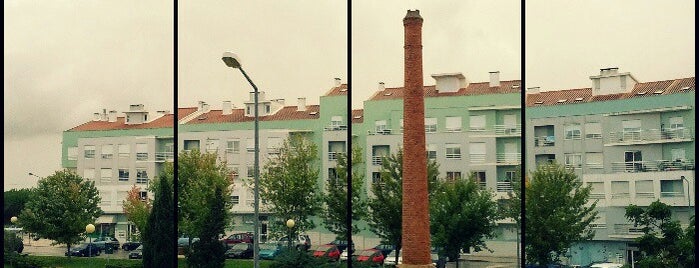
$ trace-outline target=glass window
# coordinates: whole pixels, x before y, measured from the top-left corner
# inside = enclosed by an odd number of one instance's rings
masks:
[[[208,152],[215,152],[217,151],[219,147],[220,141],[219,139],[208,139],[207,141],[206,148]]]
[[[447,171],[447,178],[446,176],[447,181],[452,181],[459,180],[462,178],[461,173],[460,171]]]
[[[581,137],[581,129],[579,124],[569,124],[571,125],[566,125],[564,128],[565,138],[566,140],[575,139],[580,139]]]
[[[629,196],[629,182],[627,181],[612,181],[611,184],[612,198],[628,198]]]
[[[670,119],[669,117],[670,128],[673,129],[683,128],[683,117],[671,117]]]
[[[331,119],[331,126],[335,127],[333,128],[338,128],[342,126],[343,126],[342,121],[342,116],[332,116]]]
[[[67,159],[70,160],[77,160],[78,154],[78,147],[68,147],[67,150]]]
[[[579,168],[581,167],[581,155],[579,154],[566,154],[564,155],[565,165],[566,167]]]
[[[486,172],[484,171],[474,171],[473,174],[476,182],[480,187],[484,189],[485,188],[487,184],[486,177]]]
[[[247,166],[247,177],[250,178],[254,177],[254,166]]]
[[[143,143],[140,143],[136,144],[136,152],[137,160],[141,161],[149,159],[148,158],[148,153],[147,144]]]
[[[101,182],[111,182],[112,176],[112,169],[110,168],[102,168],[101,171]]]
[[[238,139],[234,139],[232,140],[228,140],[227,143],[227,151],[229,152],[238,153],[240,150],[240,140]]]
[[[255,149],[254,139],[252,138],[247,138],[246,141],[246,148],[247,152],[251,152],[254,153]]]
[[[275,153],[279,153],[279,151],[282,146],[283,142],[282,138],[278,137],[269,137],[267,140],[267,148],[269,153],[271,154]]]
[[[231,204],[236,205],[234,204],[239,204],[240,202],[240,196],[236,195],[232,196],[231,197]]]
[[[428,133],[433,133],[437,131],[437,118],[425,118],[425,132]]]
[[[380,172],[372,172],[372,183],[380,183],[381,181],[380,176]]]
[[[437,148],[436,144],[428,144],[427,147],[427,158],[430,159],[436,159],[437,155]]]
[[[585,138],[588,139],[598,139],[602,138],[602,133],[601,124],[598,122],[592,122],[590,123],[585,123]]]
[[[685,160],[686,155],[685,153],[685,149],[683,148],[674,148],[676,149],[671,149],[672,161],[681,161]]]
[[[130,176],[129,175],[129,169],[125,168],[120,168],[118,171],[119,181],[128,181]]]
[[[129,158],[130,156],[130,148],[129,144],[119,144],[118,147],[119,153],[119,157],[122,158]]]
[[[137,168],[136,170],[137,174],[136,183],[141,184],[146,184],[148,181],[148,177],[147,170],[144,168]]]
[[[387,129],[387,121],[385,120],[379,120],[375,121],[375,131],[378,133],[380,133]]]
[[[653,181],[651,180],[639,180],[635,182],[635,187],[636,197],[639,198],[654,198],[654,192]]]
[[[684,187],[683,185],[684,181],[682,180],[662,180],[660,181],[661,185],[661,197],[680,197],[684,196]]]
[[[586,164],[588,168],[592,168],[599,169],[603,168],[604,164],[603,163],[603,153],[599,152],[601,153],[587,153],[586,156]]]
[[[480,163],[485,162],[486,158],[486,144],[483,142],[472,142],[469,144],[469,148],[470,162],[473,163]]]
[[[446,131],[449,132],[459,132],[461,131],[461,127],[462,121],[460,116],[456,117],[457,116],[450,116],[445,118],[446,124]]]
[[[87,180],[93,180],[94,182],[95,176],[95,169],[84,169],[83,172],[83,178],[85,178]]]
[[[187,150],[200,150],[200,141],[198,140],[184,140],[184,149]]]
[[[469,127],[471,131],[481,131],[485,130],[486,123],[486,119],[485,115],[471,115],[469,119]]]
[[[101,149],[102,150],[101,157],[103,159],[112,159],[113,157],[113,145],[111,144],[106,144],[108,145],[103,145]]]
[[[459,144],[449,143],[445,145],[446,151],[446,159],[461,159],[461,144]]]
[[[95,155],[95,146],[93,145],[85,145],[84,148],[84,158],[89,159],[94,159]]]

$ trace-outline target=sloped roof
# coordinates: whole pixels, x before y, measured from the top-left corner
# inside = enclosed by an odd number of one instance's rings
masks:
[[[347,95],[348,93],[348,85],[346,84],[342,84],[339,86],[334,87],[327,92],[324,96],[338,96]]]
[[[363,123],[363,109],[355,109],[353,110],[352,111],[352,123]]]
[[[166,114],[152,121],[140,124],[125,124],[125,117],[117,117],[117,120],[114,122],[102,121],[91,121],[87,122],[68,130],[69,131],[92,131],[115,130],[143,129],[160,128],[164,128],[173,127],[174,114]]]
[[[286,106],[272,115],[262,116],[258,117],[260,121],[277,121],[292,120],[315,119],[319,119],[320,105],[307,105],[305,111],[298,111],[298,106]],[[250,116],[250,117],[245,116],[244,109],[233,109],[232,114],[224,115],[223,114],[222,110],[212,110],[197,117],[186,123],[187,124],[218,123],[247,122],[254,121],[254,117]]]
[[[470,83],[467,87],[462,88],[455,92],[438,92],[435,85],[428,86],[424,86],[425,97],[436,97],[461,96],[491,94],[497,94],[516,93],[521,92],[521,80],[510,80],[508,81],[501,81],[499,87],[490,87],[488,82]],[[398,99],[402,99],[404,95],[404,87],[398,87],[396,88],[386,88],[383,90],[377,92],[368,100],[379,100]]]

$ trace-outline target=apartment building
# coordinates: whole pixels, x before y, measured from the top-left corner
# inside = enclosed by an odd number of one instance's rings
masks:
[[[93,120],[63,132],[62,167],[73,171],[87,179],[94,181],[102,200],[100,207],[105,213],[97,219],[97,233],[114,236],[122,241],[127,239],[136,230],[123,213],[122,201],[126,199],[127,193],[134,184],[142,188],[141,195],[145,198],[148,194],[146,189],[151,179],[158,175],[163,167],[163,163],[172,161],[174,153],[173,130],[172,130],[174,115],[168,111],[158,111],[155,116],[149,117],[149,113],[141,103],[130,106],[123,116],[118,116],[115,110],[107,112],[95,113]],[[186,111],[180,111],[181,115]]]
[[[592,241],[580,243],[572,247],[568,257],[571,264],[587,265],[592,262],[605,260],[629,264],[638,254],[635,238],[641,236],[641,230],[625,218],[625,207],[630,204],[646,206],[657,199],[673,207],[673,219],[679,219],[685,228],[694,212],[695,197],[694,186],[695,180],[694,171],[695,77],[649,82],[641,82],[628,72],[619,72],[618,68],[601,69],[599,75],[590,76],[592,87],[551,91],[541,91],[537,88],[528,89],[526,99],[526,167],[530,172],[538,164],[549,161],[556,161],[570,167],[581,177],[584,184],[592,186],[590,202],[597,201],[599,217],[591,226],[597,233]]]

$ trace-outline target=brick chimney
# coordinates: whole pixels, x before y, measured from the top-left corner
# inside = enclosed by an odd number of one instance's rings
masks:
[[[418,10],[413,11],[409,10],[403,20],[404,28],[404,129],[403,145],[404,147],[403,164],[402,236],[403,254],[403,263],[401,267],[422,268],[431,267],[430,244],[430,234],[427,171],[427,165],[425,149],[424,98],[422,55],[422,28],[423,20]]]

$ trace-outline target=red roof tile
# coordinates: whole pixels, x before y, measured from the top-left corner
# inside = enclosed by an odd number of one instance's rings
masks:
[[[695,77],[677,79],[651,82],[637,83],[631,91],[626,93],[621,93],[592,96],[592,88],[573,89],[553,91],[547,91],[534,94],[527,94],[526,107],[538,106],[559,105],[575,103],[613,100],[655,96],[658,95],[665,95],[695,90]],[[581,100],[575,100],[581,98]]]
[[[259,121],[277,121],[292,120],[315,119],[319,118],[320,105],[307,105],[305,111],[298,111],[296,106],[286,106],[274,114],[266,116],[260,116]],[[187,124],[218,123],[247,122],[254,121],[254,117],[246,117],[244,114],[244,109],[233,109],[231,114],[227,115],[223,115],[221,110],[212,110],[197,117],[186,123]]]
[[[196,107],[188,107],[184,108],[179,108],[178,111],[178,121],[191,114],[197,111],[198,108]]]
[[[173,126],[174,114],[167,114],[147,123],[139,124],[135,124],[129,125],[125,124],[125,117],[117,117],[116,122],[100,121],[90,121],[75,127],[67,131],[92,131],[115,130],[141,129],[162,128],[172,128]]]
[[[334,87],[328,91],[325,95],[326,96],[338,96],[347,95],[348,93],[348,89],[347,84],[342,84],[339,86]]]
[[[459,96],[493,94],[516,93],[521,92],[521,80],[511,80],[509,81],[501,81],[501,85],[498,87],[490,87],[488,82],[470,83],[466,88],[462,88],[455,92],[437,92],[435,85],[429,86],[424,86],[425,97],[436,97]],[[383,90],[377,92],[369,99],[373,100],[402,99],[404,90],[402,86],[397,88],[386,88]]]
[[[363,109],[354,109],[356,110],[352,110],[352,123],[363,123]]]

